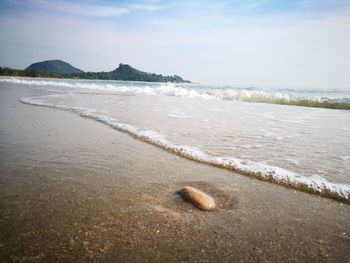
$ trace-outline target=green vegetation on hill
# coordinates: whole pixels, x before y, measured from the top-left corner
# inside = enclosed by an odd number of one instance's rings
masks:
[[[160,74],[149,73],[137,70],[126,64],[119,64],[118,68],[110,72],[90,72],[78,74],[72,74],[73,77],[88,79],[93,79],[116,80],[137,81],[152,82],[190,82],[185,80],[184,80],[179,76],[176,75],[172,76],[164,76]]]
[[[70,77],[65,75],[52,73],[39,72],[36,70],[24,70],[14,69],[6,67],[0,67],[0,76],[4,76],[23,77],[44,77],[59,78],[63,78]]]
[[[29,70],[34,70],[43,73],[48,73],[61,74],[66,75],[83,73],[83,71],[74,67],[68,63],[65,62],[61,60],[46,60],[48,61],[39,62],[31,64],[30,66],[26,68],[27,72]]]
[[[49,60],[32,64],[24,70],[20,70],[7,68],[0,68],[0,75],[7,76],[41,77],[71,78],[88,79],[115,80],[137,81],[154,82],[189,82],[176,75],[172,76],[164,76],[160,74],[149,73],[145,72],[135,69],[130,66],[126,64],[119,64],[119,67],[114,70],[110,72],[84,72],[63,61],[57,60]]]
[[[149,73],[144,72],[137,70],[126,64],[119,64],[118,68],[111,72],[111,75],[116,79],[125,80],[132,79],[140,81],[161,82],[190,82],[184,80],[179,76],[176,75],[172,76],[164,76],[159,74]]]

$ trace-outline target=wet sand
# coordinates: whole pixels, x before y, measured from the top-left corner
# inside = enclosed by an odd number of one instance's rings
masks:
[[[0,87],[0,262],[9,262],[207,262],[350,262],[350,206],[339,202],[286,188],[181,158],[88,119],[82,118],[74,114],[53,109],[24,105],[17,98],[34,95],[40,95],[43,91],[20,87],[9,89]],[[203,212],[182,201],[174,192],[186,185],[194,186],[212,195],[220,208],[213,212]]]

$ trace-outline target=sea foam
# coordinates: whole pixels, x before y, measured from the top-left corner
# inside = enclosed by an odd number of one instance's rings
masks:
[[[7,78],[3,79],[0,79],[0,82],[5,82],[39,86],[61,87],[79,89],[98,90],[104,92],[110,92],[131,94],[160,95],[191,98],[212,99],[235,101],[252,102],[277,104],[324,108],[325,108],[350,110],[350,98],[323,98],[312,96],[297,96],[285,93],[264,90],[254,89],[217,88],[212,88],[200,89],[191,87],[190,85],[182,87],[173,83],[167,83],[148,85],[139,86],[130,82],[126,85],[122,85],[119,83],[109,83],[86,81],[48,80],[18,79],[14,78]]]
[[[266,181],[268,181],[307,192],[317,194],[347,203],[350,203],[350,185],[346,184],[333,183],[320,176],[316,176],[307,177],[297,173],[278,167],[232,157],[219,157],[208,154],[197,148],[185,145],[179,145],[168,140],[163,136],[151,130],[143,130],[131,125],[119,122],[117,119],[109,117],[106,113],[91,109],[80,107],[74,107],[61,104],[55,104],[47,103],[43,101],[47,96],[41,96],[39,97],[32,97],[19,99],[22,103],[59,109],[73,112],[83,117],[87,117],[107,125],[112,128],[130,135],[135,138],[151,144],[182,157],[210,165],[230,170]]]

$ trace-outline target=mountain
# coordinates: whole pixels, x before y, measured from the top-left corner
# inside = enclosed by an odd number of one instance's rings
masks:
[[[72,66],[72,65],[61,60],[48,60],[46,61],[38,62],[32,64],[24,70],[19,70],[8,68],[0,68],[0,75],[15,76],[38,77],[70,78],[89,79],[114,80],[139,81],[150,82],[174,82],[179,83],[183,82],[190,83],[190,81],[185,80],[180,77],[176,75],[170,76],[164,76],[160,74],[150,73],[141,71],[134,68],[129,65],[125,64],[119,64],[118,68],[112,71],[108,72],[85,72]]]
[[[126,64],[119,64],[118,68],[110,72],[111,75],[113,79],[120,80],[131,80],[136,81],[157,82],[190,82],[185,80],[184,80],[179,76],[176,75],[172,76],[164,76],[160,74],[150,73],[144,72],[136,69]]]
[[[164,76],[160,74],[150,73],[141,71],[134,68],[129,65],[125,64],[119,64],[119,67],[112,71],[108,72],[90,72],[74,74],[71,74],[71,77],[89,79],[115,80],[137,81],[152,82],[175,82],[179,83],[181,82],[185,82],[189,83],[191,81],[184,80],[179,76],[176,75],[172,76]]]
[[[64,75],[77,74],[84,73],[83,71],[74,67],[68,63],[65,62],[61,60],[46,60],[48,61],[44,61],[31,64],[31,65],[24,70],[29,71],[35,71],[43,73],[60,74]]]

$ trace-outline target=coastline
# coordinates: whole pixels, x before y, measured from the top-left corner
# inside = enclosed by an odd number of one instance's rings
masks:
[[[67,81],[73,80],[92,81],[113,81],[117,82],[119,81],[131,83],[142,83],[149,84],[147,83],[165,84],[169,83],[176,84],[198,84],[195,82],[189,82],[191,83],[183,82],[149,82],[145,81],[127,80],[104,80],[96,79],[76,78],[67,78],[61,77],[63,78],[47,77],[37,77],[17,76],[4,76],[0,75],[0,79],[9,79],[7,78],[16,79],[22,79],[27,80],[25,79],[36,80],[69,80]]]
[[[189,82],[153,82],[134,80],[116,80],[77,78],[73,78],[33,77],[2,76],[0,76],[0,80],[11,82],[17,81],[27,82],[24,84],[29,84],[30,81],[36,81],[38,85],[40,81],[53,81],[71,81],[73,85],[78,81],[95,83],[98,82],[102,84],[107,91],[110,87],[106,87],[110,82],[121,83],[119,82],[153,85],[173,85],[176,90],[172,96],[184,96],[193,97],[193,96],[206,99],[210,99],[228,101],[266,104],[270,104],[294,107],[300,107],[346,111],[350,110],[350,103],[349,98],[345,97],[333,98],[332,96],[328,98],[319,96],[313,97],[306,96],[299,94],[299,96],[287,93],[284,94],[277,90],[273,91],[258,89],[254,91],[249,88],[245,89],[232,87],[233,89],[223,90],[219,87],[214,86],[207,90],[202,90],[190,89],[188,85],[194,85],[199,83]],[[200,86],[208,88],[208,86],[199,84]],[[183,86],[177,84],[187,85]],[[44,83],[46,86],[48,83]]]
[[[132,67],[129,65],[120,63],[118,67],[110,71],[90,72],[92,71],[85,72],[82,70],[74,67],[70,64],[64,61],[55,59],[57,60],[49,60],[33,63],[24,70],[15,69],[6,67],[0,67],[0,74],[8,76],[41,77],[39,76],[50,77],[77,79],[107,80],[121,80],[153,82],[192,83],[190,81],[182,79],[179,75],[164,75],[141,71]]]
[[[350,207],[345,204],[252,179],[238,174],[177,157],[93,121],[59,110],[26,105],[19,102],[18,98],[42,92],[22,87],[17,89],[1,89],[1,124],[0,143],[1,154],[0,191],[1,195],[0,252],[0,261],[61,261],[70,262],[117,261],[168,262],[189,261],[219,262],[230,261],[266,261],[283,262],[306,261],[331,262],[348,262],[350,247]],[[182,202],[173,193],[185,185],[195,186],[211,194],[219,201],[220,209],[212,213],[201,212]]]
[[[6,78],[17,79],[15,78],[23,79],[34,79],[32,80],[40,79],[44,79],[61,80],[66,78],[62,78],[46,77],[34,77],[18,76],[10,76],[0,75],[1,80],[2,79],[8,79]]]
[[[329,182],[325,178],[321,183],[313,178],[306,177],[274,166],[262,165],[258,163],[243,161],[235,158],[223,157],[210,157],[200,150],[189,148],[186,146],[179,146],[163,138],[159,138],[159,135],[149,134],[149,131],[141,131],[137,128],[128,124],[118,122],[117,120],[104,115],[94,114],[91,109],[62,106],[56,106],[52,104],[39,102],[32,98],[20,98],[21,102],[32,106],[47,107],[71,112],[83,117],[91,119],[104,124],[120,132],[122,132],[142,142],[145,142],[168,152],[190,160],[231,171],[257,179],[277,184],[286,187],[332,199],[348,204],[350,204],[350,190],[349,185]],[[255,166],[255,169],[250,168]]]

